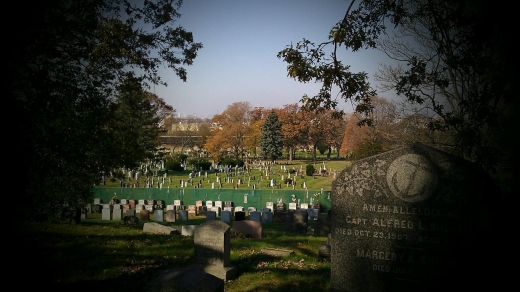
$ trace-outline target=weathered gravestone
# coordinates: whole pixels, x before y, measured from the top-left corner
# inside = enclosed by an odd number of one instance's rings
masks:
[[[158,234],[165,234],[167,235],[175,233],[180,233],[179,231],[174,228],[169,226],[165,226],[156,222],[148,222],[143,224],[143,233]]]
[[[231,243],[230,238],[230,229],[229,225],[221,221],[214,220],[212,221],[207,221],[202,224],[195,230],[194,239],[195,248],[194,255],[195,253],[194,267],[201,269],[205,272],[215,276],[226,281],[231,280],[236,278],[237,270],[235,266],[230,265],[230,247]]]
[[[173,270],[166,270],[160,273],[158,277],[152,281],[147,286],[146,291],[152,292],[161,291],[203,292],[224,292],[224,281],[221,279],[198,269],[194,268],[185,268],[187,269]]]
[[[351,167],[343,171],[333,183],[331,222],[331,270],[330,291],[471,291],[491,283],[500,284],[492,273],[498,263],[490,263],[492,258],[498,258],[497,242],[501,239],[493,227],[493,216],[491,211],[495,208],[497,189],[491,178],[474,164],[421,144],[414,144],[354,162]]]
[[[306,234],[308,229],[308,218],[306,210],[302,211],[298,210],[289,210],[288,214],[287,212],[286,229],[288,231],[295,232],[303,234]]]

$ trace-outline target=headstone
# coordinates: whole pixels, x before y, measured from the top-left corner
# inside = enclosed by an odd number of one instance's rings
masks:
[[[230,264],[230,250],[231,246],[230,235],[230,226],[223,222],[215,220],[205,222],[198,227],[195,232],[194,239],[195,249],[194,253],[195,257],[194,262],[195,262],[194,266],[201,269],[205,272],[213,275],[225,281],[231,280],[236,278],[237,271],[236,267]]]
[[[136,201],[132,199],[131,198],[128,202],[130,206],[130,209],[135,209],[136,207]]]
[[[176,211],[174,210],[166,210],[165,221],[168,222],[176,222]]]
[[[123,214],[123,210],[119,208],[115,209],[113,209],[112,214],[112,220],[117,221],[122,220]]]
[[[307,234],[308,220],[307,210],[299,211],[301,210],[290,210],[288,213],[286,224],[286,230],[289,231],[304,234]]]
[[[249,213],[249,220],[259,222],[261,222],[261,212],[257,211],[252,211],[250,212]]]
[[[102,216],[102,220],[111,220],[111,214],[112,212],[110,208],[105,208],[101,209]]]
[[[198,213],[198,215],[202,216],[206,216],[207,208],[206,206],[199,206],[197,211]]]
[[[297,203],[292,202],[290,203],[289,204],[289,210],[297,210]]]
[[[185,291],[189,292],[193,291],[208,292],[224,292],[224,281],[216,276],[207,273],[197,268],[190,267],[190,268],[175,270],[166,270],[160,273],[157,278],[150,282],[147,286],[146,292],[165,291]]]
[[[217,217],[216,212],[217,211],[207,211],[206,214],[206,221],[211,221],[216,220]]]
[[[163,225],[156,222],[148,222],[143,224],[143,233],[156,234],[165,234],[170,235],[168,234],[178,233],[178,232],[175,228],[168,226]]]
[[[169,210],[175,210],[174,205],[170,204],[168,204],[167,206],[166,204],[166,208],[167,212]]]
[[[245,220],[245,212],[243,211],[235,211],[235,217],[234,215],[235,219],[233,220],[237,221],[240,221]]]
[[[206,201],[206,206],[208,210],[212,208],[210,207],[213,207],[213,201]]]
[[[309,209],[309,204],[307,203],[301,203],[300,208],[301,209]]]
[[[94,204],[96,205],[100,205],[101,203],[102,205],[101,200],[100,198],[94,198]]]
[[[211,211],[215,212],[216,216],[218,217],[220,216],[221,208],[217,206],[213,206],[211,209]]]
[[[313,208],[309,209],[305,209],[307,210],[308,217],[311,219],[316,220],[319,218],[319,209]]]
[[[188,211],[186,210],[181,210],[177,211],[178,213],[178,221],[181,222],[187,222],[188,220]]]
[[[126,199],[121,199],[120,204],[121,204],[123,205],[128,204],[128,200]]]
[[[144,199],[140,199],[139,201],[138,199],[138,204],[141,205],[145,205],[145,200]]]
[[[263,235],[263,226],[261,222],[254,221],[250,220],[243,220],[239,221],[234,221],[233,224],[233,231],[244,234],[256,239],[261,239]]]
[[[229,223],[227,224],[231,223],[231,212],[229,211],[222,211],[220,217],[222,222]]]
[[[148,210],[140,210],[140,216],[139,218],[140,220],[145,222],[150,220],[150,214]]]
[[[215,201],[214,204],[215,202],[214,206],[219,207],[222,209],[223,205],[223,202],[221,201]]]
[[[324,216],[322,217],[318,217],[318,218],[314,226],[314,236],[325,236],[331,233],[331,223],[330,216]]]
[[[273,223],[273,218],[274,216],[272,212],[268,211],[268,212],[265,211],[261,213],[261,222],[268,224]]]
[[[235,213],[238,212],[243,212],[244,211],[244,207],[242,206],[238,206],[234,208]]]
[[[264,248],[259,252],[266,254],[274,256],[283,257],[293,256],[295,254],[294,251],[290,250],[281,249],[271,248]]]
[[[224,203],[224,207],[234,207],[233,202],[231,201],[225,201]]]
[[[274,222],[277,223],[285,223],[287,220],[287,212],[286,212],[275,210],[274,215]]]
[[[254,211],[256,211],[258,210],[254,207],[251,206],[247,208],[247,213],[249,214]]]
[[[270,212],[274,212],[274,202],[267,202],[266,204],[266,208],[268,208],[272,211]]]
[[[354,162],[351,167],[341,172],[333,183],[332,200],[331,272],[330,291],[337,291],[475,291],[501,283],[504,279],[500,267],[501,256],[496,255],[500,244],[494,224],[497,196],[497,189],[491,178],[473,163],[417,143]]]
[[[182,204],[181,200],[174,200],[174,205],[177,206],[181,206]]]
[[[189,205],[188,208],[188,216],[192,216],[192,217],[197,215],[197,209],[195,208],[198,208],[194,205]]]
[[[154,221],[157,222],[163,222],[164,220],[164,210],[154,210],[153,217],[154,215]]]
[[[199,225],[182,225],[181,234],[181,235],[186,236],[193,236],[195,232]]]

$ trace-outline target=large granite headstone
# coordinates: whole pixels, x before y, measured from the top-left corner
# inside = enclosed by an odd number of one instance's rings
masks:
[[[475,291],[501,283],[499,273],[494,272],[501,266],[498,262],[501,257],[498,247],[501,239],[494,227],[493,209],[499,210],[496,206],[498,191],[490,176],[474,164],[421,144],[417,143],[354,162],[351,167],[341,172],[333,184],[331,222],[331,270],[330,291]]]
[[[202,224],[195,230],[194,239],[195,248],[194,253],[195,255],[194,266],[225,281],[231,280],[235,278],[237,273],[236,267],[230,264],[230,247],[231,243],[230,238],[230,229],[229,225],[221,221],[214,220],[212,221],[207,221]]]

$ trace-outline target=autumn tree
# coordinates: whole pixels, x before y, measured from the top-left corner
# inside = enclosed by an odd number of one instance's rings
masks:
[[[17,201],[24,202],[15,206],[18,220],[32,219],[38,209],[58,218],[72,207],[77,211],[93,198],[92,187],[100,181],[101,171],[146,159],[145,152],[141,150],[149,147],[148,133],[141,127],[147,124],[153,125],[155,121],[139,121],[140,130],[135,144],[118,147],[127,133],[118,133],[119,129],[129,130],[131,125],[113,125],[118,122],[128,122],[119,115],[125,110],[122,105],[134,99],[142,103],[151,84],[167,84],[160,78],[158,68],[164,66],[174,71],[180,79],[186,81],[187,75],[185,67],[192,64],[203,44],[194,42],[192,33],[174,25],[182,1],[147,1],[141,2],[122,0],[100,1],[52,1],[30,3],[13,2],[10,7],[12,19],[24,19],[4,35],[9,42],[17,45],[7,46],[5,68],[10,73],[6,76],[7,106],[13,113],[13,122],[7,134],[11,140],[7,151],[17,159],[13,171],[16,175],[12,184],[18,186]],[[158,100],[147,99],[151,107]],[[150,127],[150,134],[156,128]]]
[[[510,147],[507,136],[516,126],[512,109],[519,108],[512,90],[516,85],[516,69],[511,63],[510,46],[501,33],[511,26],[508,22],[511,18],[503,15],[494,3],[470,0],[451,1],[443,0],[424,1],[416,0],[397,1],[377,0],[353,1],[348,7],[344,16],[330,31],[327,40],[317,43],[305,39],[280,51],[277,56],[287,63],[288,76],[302,82],[314,81],[323,85],[318,94],[311,97],[304,95],[301,100],[306,108],[312,110],[323,110],[337,107],[338,101],[332,94],[332,89],[339,89],[341,99],[353,104],[356,112],[361,114],[360,124],[371,124],[368,114],[372,109],[371,98],[377,94],[369,83],[366,72],[351,72],[349,64],[344,64],[339,57],[339,51],[345,49],[354,52],[363,49],[380,49],[402,65],[385,70],[382,76],[386,79],[388,88],[393,89],[408,102],[426,106],[437,115],[428,125],[432,130],[445,131],[452,135],[459,155],[476,162],[493,173],[498,161],[517,156],[514,147]],[[390,35],[390,41],[385,41],[385,35]]]
[[[235,102],[227,107],[222,113],[214,116],[211,121],[216,125],[216,127],[205,146],[206,149],[212,151],[212,158],[216,155],[215,150],[220,155],[223,151],[227,152],[229,150],[233,155],[235,160],[243,159],[246,151],[246,136],[249,131],[250,123],[250,117],[251,107],[249,102]]]
[[[260,141],[262,133],[261,130],[266,117],[268,113],[268,110],[262,107],[255,107],[250,113],[250,125],[246,140],[246,146],[250,151],[253,157],[257,157],[258,153],[257,154],[257,149],[260,145]]]
[[[288,158],[289,162],[292,161],[295,152],[298,147],[306,143],[308,124],[309,120],[306,119],[306,114],[300,107],[297,103],[285,105],[277,111],[279,117],[279,121],[282,126],[281,130],[283,135],[283,144],[287,151],[289,156]]]
[[[281,126],[277,115],[273,109],[267,116],[261,128],[261,135],[260,142],[261,154],[264,158],[268,158],[273,161],[282,156],[283,144],[283,135],[281,131]]]

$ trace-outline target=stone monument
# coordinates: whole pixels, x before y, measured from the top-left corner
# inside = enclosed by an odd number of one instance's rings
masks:
[[[230,229],[229,225],[221,221],[214,220],[204,222],[195,230],[194,239],[195,248],[194,255],[195,253],[194,267],[201,269],[205,272],[215,276],[226,281],[231,280],[236,278],[237,270],[235,266],[230,265]]]
[[[498,258],[499,235],[494,231],[495,217],[492,212],[500,209],[495,204],[499,191],[490,176],[474,164],[421,144],[417,143],[354,162],[351,167],[343,171],[333,183],[332,193],[331,232],[331,272],[330,291],[468,291],[500,283],[494,270],[499,267]]]

